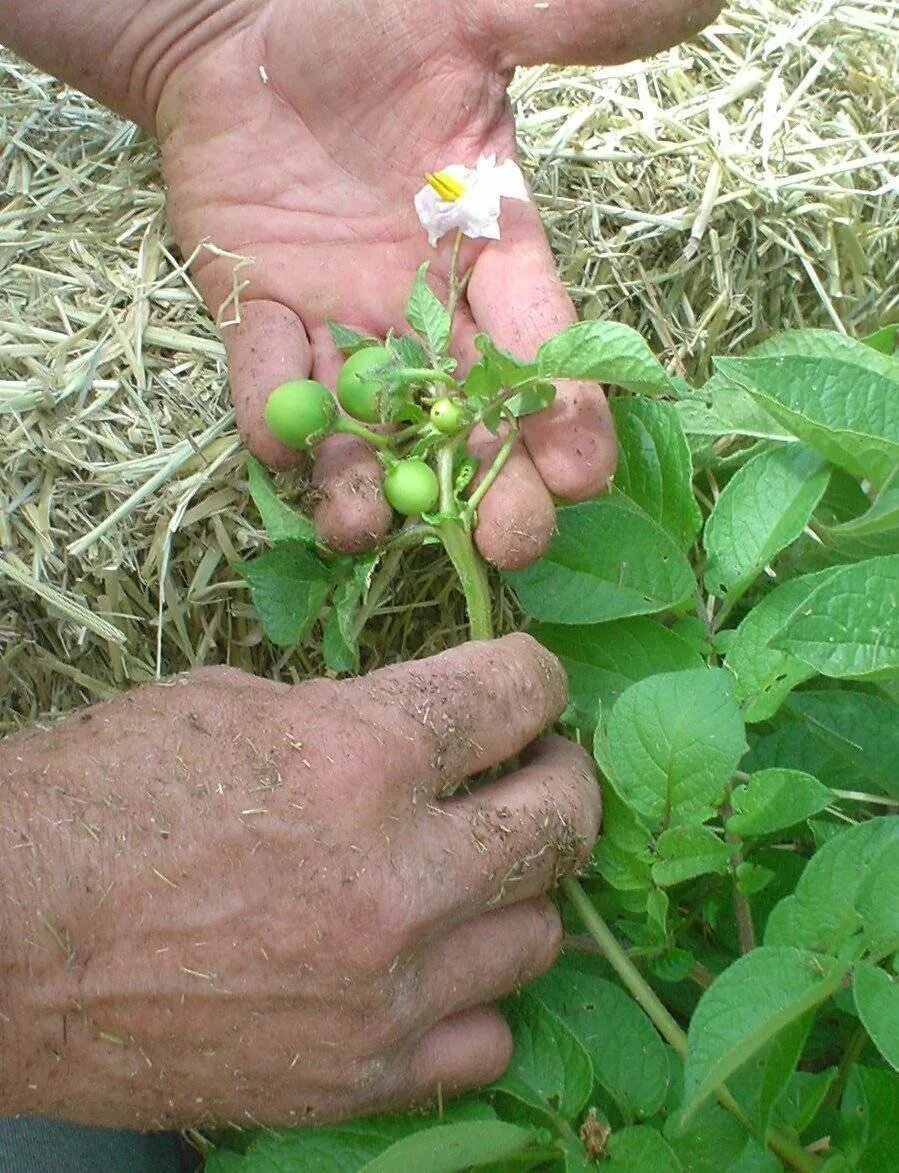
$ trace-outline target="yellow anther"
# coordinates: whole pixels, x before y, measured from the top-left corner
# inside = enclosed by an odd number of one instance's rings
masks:
[[[424,178],[442,200],[449,202],[455,202],[465,194],[465,187],[461,181],[451,176],[445,170],[434,173],[427,173]]]

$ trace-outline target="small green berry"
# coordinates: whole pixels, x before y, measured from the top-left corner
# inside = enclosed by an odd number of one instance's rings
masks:
[[[385,347],[365,347],[348,356],[338,376],[337,393],[341,405],[348,414],[358,420],[368,423],[382,423],[380,407],[385,382],[372,373],[392,362],[392,354]]]
[[[461,404],[454,400],[447,397],[441,397],[434,402],[430,410],[430,421],[437,430],[446,435],[453,435],[458,432],[464,421],[465,413]]]
[[[281,443],[293,449],[302,450],[320,441],[332,431],[337,418],[337,407],[329,390],[316,380],[291,380],[280,385],[270,393],[264,409],[264,419],[270,431]]]
[[[393,508],[404,515],[414,515],[428,512],[434,508],[439,498],[439,484],[436,474],[424,461],[416,459],[400,460],[390,468],[386,475],[383,486],[386,499]]]

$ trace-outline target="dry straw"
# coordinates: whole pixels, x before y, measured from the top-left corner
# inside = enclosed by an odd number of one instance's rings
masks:
[[[316,647],[283,653],[265,644],[245,591],[228,564],[262,546],[229,407],[221,345],[167,231],[154,144],[76,93],[7,57],[0,57],[0,590],[0,732],[170,672],[205,663],[228,662],[289,681],[322,670]],[[641,330],[674,372],[703,380],[711,354],[738,350],[784,326],[825,325],[857,334],[899,315],[899,3],[738,0],[696,41],[639,64],[607,70],[534,68],[517,73],[512,89],[521,142],[562,274],[584,316],[612,316]],[[460,621],[458,598],[444,564],[427,551],[410,560],[366,639],[365,664],[421,654],[453,638]]]

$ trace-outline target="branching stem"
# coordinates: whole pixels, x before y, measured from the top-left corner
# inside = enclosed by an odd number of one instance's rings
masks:
[[[496,480],[509,456],[518,436],[518,430],[514,419],[509,419],[509,430],[491,466],[468,500],[466,507],[466,516],[472,519],[479,504]]]

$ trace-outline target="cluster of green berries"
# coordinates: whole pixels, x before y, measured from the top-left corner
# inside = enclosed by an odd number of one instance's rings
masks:
[[[337,404],[328,388],[313,379],[287,381],[271,393],[265,406],[264,417],[269,430],[284,445],[297,450],[309,449],[334,431],[342,430]],[[382,423],[382,399],[386,381],[377,375],[394,360],[385,347],[371,346],[358,350],[348,357],[341,368],[337,385],[337,399],[347,415],[366,424]],[[422,458],[389,459],[383,487],[386,499],[397,512],[408,515],[431,512],[440,497],[438,479],[432,468]],[[465,421],[465,410],[456,400],[442,396],[430,406],[429,421],[438,432],[450,436],[459,431]]]

